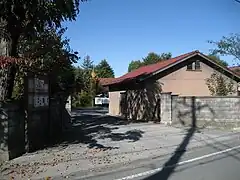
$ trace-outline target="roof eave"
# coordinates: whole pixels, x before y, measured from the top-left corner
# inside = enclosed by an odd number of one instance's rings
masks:
[[[148,76],[141,80],[142,81],[143,81],[164,71],[170,68],[175,66],[176,65],[181,63],[197,55],[198,55],[203,58],[207,60],[218,67],[226,71],[231,74],[238,79],[239,82],[240,80],[240,76],[238,74],[231,70],[220,65],[216,63],[206,56],[199,52],[197,52],[193,54],[188,56],[189,57],[186,57],[179,61],[173,63],[167,66],[152,73],[148,75]]]

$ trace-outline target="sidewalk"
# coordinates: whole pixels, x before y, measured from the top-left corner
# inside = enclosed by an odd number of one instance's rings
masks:
[[[67,144],[66,146],[62,145],[22,156],[3,165],[1,169],[5,179],[9,179],[9,177],[13,177],[16,179],[38,179],[48,177],[60,176],[68,178],[67,175],[71,173],[82,171],[91,174],[92,171],[100,171],[108,167],[111,167],[116,165],[123,166],[133,161],[156,156],[162,156],[174,152],[177,147],[183,140],[187,133],[187,129],[176,128],[163,125],[147,123],[142,123],[140,124],[132,124],[121,126],[111,126],[111,133],[102,132],[101,127],[97,133],[91,133],[91,137],[95,140],[88,143],[77,143]],[[213,130],[207,130],[207,129],[200,132],[196,131],[193,135],[187,148],[190,149],[194,148],[218,141],[227,141],[239,139],[240,133],[227,131]]]

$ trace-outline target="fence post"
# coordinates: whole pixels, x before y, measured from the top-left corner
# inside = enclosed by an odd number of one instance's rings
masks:
[[[161,93],[161,106],[160,104],[161,110],[161,122],[165,124],[171,124],[172,120],[172,103],[171,94],[173,93],[169,92],[163,92],[165,93]]]
[[[179,121],[178,120],[177,115],[177,111],[178,107],[177,104],[179,96],[180,95],[171,95],[172,101],[172,108],[171,106],[172,111],[171,120],[172,118],[172,123]]]

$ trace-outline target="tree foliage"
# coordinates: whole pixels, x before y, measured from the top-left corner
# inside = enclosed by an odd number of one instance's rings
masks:
[[[79,92],[75,92],[75,93],[72,97],[72,106],[75,107],[87,107],[91,106],[91,101],[92,99],[91,94],[90,94],[87,92],[82,90]]]
[[[54,29],[61,28],[62,21],[71,20],[69,21],[75,20],[79,11],[79,5],[82,0],[60,0],[56,1],[34,0],[30,0],[26,1],[20,0],[2,0],[0,3],[0,25],[4,32],[4,36],[2,38],[9,40],[8,44],[9,48],[9,55],[13,57],[19,57],[18,51],[20,40],[21,38],[33,41],[35,37],[39,37],[41,33],[45,32],[47,28]],[[9,67],[5,69],[0,69],[7,74],[7,81],[0,85],[5,89],[6,98],[11,98],[12,94],[15,77],[17,70],[17,65],[13,62]]]
[[[142,58],[142,60],[131,61],[129,64],[128,68],[128,72],[132,71],[139,68],[139,67],[143,66],[157,63],[171,58],[172,56],[172,54],[170,53],[165,53],[159,54],[152,52],[150,52],[146,57]]]
[[[135,60],[137,61],[131,61],[128,66],[128,72],[130,72],[136,69],[137,69],[143,65],[143,63],[139,60]]]
[[[63,21],[69,20],[71,21],[76,20],[77,15],[79,12],[79,5],[82,0],[60,0],[56,1],[36,0],[30,0],[26,1],[22,0],[2,0],[0,4],[0,10],[1,8],[0,16],[1,22],[5,29],[12,39],[14,41],[18,41],[18,38],[20,38],[20,35],[31,38],[41,32],[44,32],[46,26],[60,28]],[[18,42],[14,42],[12,44],[16,43]]]
[[[208,55],[209,58],[222,66],[227,67],[228,65],[229,64],[225,61],[221,59],[220,58],[218,55],[215,55],[212,54]]]
[[[146,57],[142,59],[143,64],[145,65],[154,64],[161,61],[169,59],[172,57],[171,53],[167,53],[157,54],[153,52],[150,52]]]
[[[100,63],[95,66],[95,68],[96,74],[98,78],[114,78],[114,71],[105,58],[104,60],[100,61]]]
[[[94,64],[93,66],[93,62],[90,57],[91,56],[86,55],[88,56],[84,57],[83,62],[81,66],[82,70],[82,74],[81,76],[83,84],[84,82],[83,89],[86,91],[91,92],[91,74],[93,70]]]
[[[240,64],[240,34],[236,33],[237,34],[231,34],[228,36],[224,36],[218,41],[210,41],[208,42],[214,45],[215,45],[215,49],[212,50],[213,55],[214,54],[227,55],[233,56]]]
[[[23,84],[21,83],[25,72],[30,71],[34,73],[42,73],[49,74],[51,78],[51,92],[52,94],[56,93],[60,91],[67,90],[73,87],[74,83],[74,70],[72,64],[73,63],[77,62],[79,58],[76,52],[71,51],[69,44],[69,40],[63,37],[65,29],[58,31],[54,29],[48,29],[38,35],[34,39],[30,40],[22,38],[19,45],[19,54],[22,60],[25,60],[17,64],[17,74],[14,89],[13,96],[16,97],[16,95],[21,95],[23,88],[22,89]],[[16,90],[19,89],[20,91]]]
[[[76,67],[75,70],[76,88],[73,100],[73,104],[77,106],[89,106],[93,100],[96,94],[101,92],[102,88],[97,79],[100,78],[107,78],[114,77],[114,72],[112,68],[107,61],[108,60],[101,60],[99,64],[95,65],[94,64],[90,57],[91,56],[87,56],[83,58],[83,61],[80,67]]]
[[[211,76],[210,78],[206,79],[206,83],[211,94],[211,95],[218,96],[225,96],[230,95],[235,92],[234,86],[234,82],[226,77],[224,77],[221,73],[217,72],[214,72]]]

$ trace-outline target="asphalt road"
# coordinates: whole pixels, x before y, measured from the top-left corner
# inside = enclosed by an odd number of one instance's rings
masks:
[[[213,144],[193,150],[189,151],[178,151],[165,157],[161,157],[153,159],[147,159],[143,161],[135,162],[131,164],[125,166],[108,172],[96,174],[92,173],[91,177],[82,177],[81,174],[76,174],[69,179],[104,180],[194,180],[236,180],[240,180],[240,140],[237,139],[235,140],[223,143],[218,142],[217,144]]]

